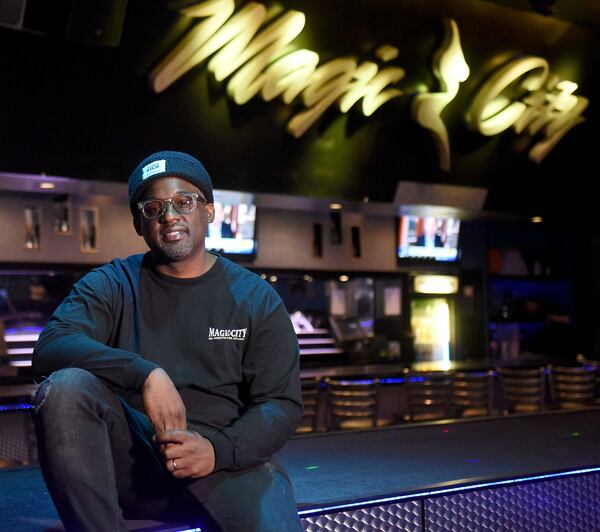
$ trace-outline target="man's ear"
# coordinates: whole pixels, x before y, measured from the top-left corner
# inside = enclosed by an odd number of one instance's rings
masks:
[[[212,204],[208,204],[207,206],[206,204],[207,221],[208,223],[212,223],[214,220],[215,211],[214,210],[214,205]]]
[[[142,236],[142,234],[139,216],[134,216],[133,219],[133,224],[137,234],[140,236]]]

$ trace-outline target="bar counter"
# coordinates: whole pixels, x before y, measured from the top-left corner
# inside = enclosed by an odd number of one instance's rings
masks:
[[[381,378],[399,376],[403,374],[404,369],[408,368],[412,371],[447,371],[451,370],[462,371],[483,371],[500,367],[524,367],[545,366],[549,364],[560,365],[573,365],[577,361],[572,358],[551,359],[544,357],[528,357],[512,360],[499,360],[483,359],[445,362],[396,362],[388,363],[382,362],[354,363],[350,361],[344,364],[334,364],[311,367],[303,363],[301,358],[301,378],[352,377],[377,377]]]

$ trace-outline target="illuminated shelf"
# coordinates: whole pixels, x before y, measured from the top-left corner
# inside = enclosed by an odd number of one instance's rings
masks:
[[[331,344],[335,344],[335,340],[332,338],[299,338],[299,345],[301,346],[308,345]]]
[[[300,355],[323,355],[342,354],[345,352],[339,348],[308,348],[306,349],[300,349]]]

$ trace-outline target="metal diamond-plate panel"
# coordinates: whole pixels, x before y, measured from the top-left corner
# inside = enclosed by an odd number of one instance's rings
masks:
[[[35,445],[33,426],[29,410],[25,409],[18,409],[10,410],[6,409],[0,411],[0,467],[4,465],[12,466],[28,464],[32,462],[33,455],[32,451]]]
[[[408,501],[384,506],[357,509],[341,512],[308,517],[303,517],[301,521],[305,531],[309,532],[326,531],[338,532],[353,531],[361,532],[376,531],[394,531],[421,532],[421,506],[419,501]]]
[[[589,474],[530,483],[455,494],[427,499],[424,506],[425,528],[426,532],[449,531],[490,531],[539,532],[543,531],[562,532],[588,532],[600,529],[600,474]]]

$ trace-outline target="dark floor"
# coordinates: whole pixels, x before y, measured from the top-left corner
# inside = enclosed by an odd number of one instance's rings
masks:
[[[393,495],[424,492],[432,488],[452,484],[465,484],[570,470],[600,465],[600,410],[575,412],[557,412],[542,414],[435,424],[414,425],[370,431],[347,433],[331,433],[294,438],[279,455],[292,480],[299,508],[310,508],[333,503],[354,501]],[[37,467],[0,471],[0,529],[15,532],[37,532],[60,524]]]

